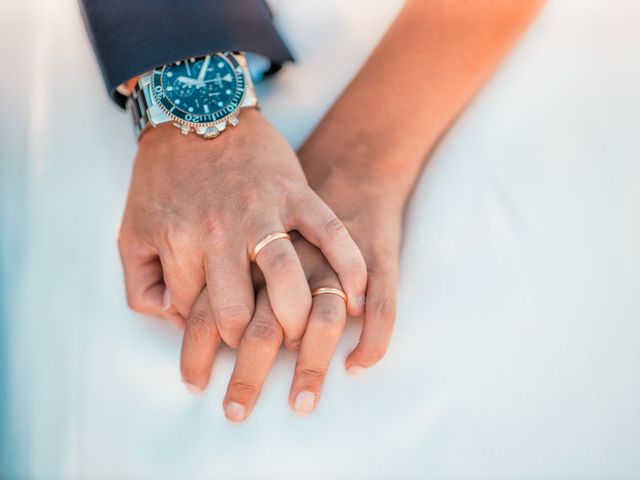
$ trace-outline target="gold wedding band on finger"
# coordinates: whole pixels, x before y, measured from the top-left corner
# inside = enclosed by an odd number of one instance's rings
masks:
[[[250,261],[255,262],[258,255],[260,251],[270,243],[278,239],[284,238],[290,240],[289,234],[285,232],[275,232],[266,236],[259,241],[254,247],[250,256]]]
[[[311,292],[312,297],[323,294],[329,294],[336,295],[342,298],[347,305],[348,301],[346,294],[341,290],[336,288],[328,287],[322,287],[316,289]]]

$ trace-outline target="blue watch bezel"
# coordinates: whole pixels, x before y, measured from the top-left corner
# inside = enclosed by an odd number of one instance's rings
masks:
[[[246,83],[245,72],[233,53],[229,52],[212,54],[211,58],[219,59],[228,63],[234,73],[236,81],[236,90],[229,104],[219,111],[207,114],[197,114],[185,112],[170,101],[166,95],[162,81],[164,71],[176,63],[169,64],[154,69],[152,73],[151,86],[151,90],[154,100],[168,117],[180,124],[191,126],[207,127],[222,123],[230,117],[237,115],[246,93]],[[206,57],[202,56],[195,58],[198,60]]]

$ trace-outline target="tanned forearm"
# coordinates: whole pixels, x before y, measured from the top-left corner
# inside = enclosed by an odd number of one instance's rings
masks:
[[[428,153],[457,115],[492,73],[543,4],[543,0],[408,0],[389,30],[358,74],[339,98],[299,153],[312,185],[314,175],[327,175],[327,169],[344,168],[346,160],[360,175],[363,171],[392,178],[405,195],[409,192]],[[326,138],[331,138],[344,153],[340,154],[340,166],[335,166],[327,157]]]

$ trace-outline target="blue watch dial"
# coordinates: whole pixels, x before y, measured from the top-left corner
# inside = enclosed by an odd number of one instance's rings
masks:
[[[174,63],[155,70],[153,77],[153,92],[158,102],[169,114],[187,122],[202,124],[212,123],[221,120],[237,110],[244,96],[245,86],[244,72],[232,54],[216,54],[210,56],[195,58]]]

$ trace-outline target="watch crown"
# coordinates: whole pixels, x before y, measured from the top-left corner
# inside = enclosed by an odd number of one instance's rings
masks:
[[[180,131],[182,135],[188,135],[190,131],[190,127],[186,125],[181,125],[180,127]]]
[[[239,122],[238,118],[235,116],[234,116],[229,119],[229,124],[235,127]]]
[[[206,138],[213,138],[217,137],[220,133],[220,131],[214,126],[209,126],[211,127],[207,127],[204,133],[203,137]]]

